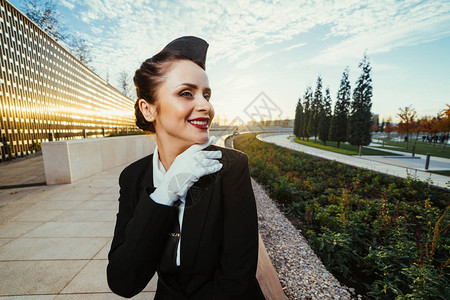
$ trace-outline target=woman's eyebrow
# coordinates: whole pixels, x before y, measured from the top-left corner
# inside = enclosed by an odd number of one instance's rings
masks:
[[[198,86],[196,84],[190,83],[183,83],[181,84],[177,87],[184,85],[194,89],[198,89]],[[208,87],[207,86],[204,90],[210,93],[211,93],[211,89]]]

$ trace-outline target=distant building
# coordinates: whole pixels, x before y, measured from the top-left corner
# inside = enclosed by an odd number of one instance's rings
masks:
[[[4,160],[8,158],[27,155],[36,151],[41,143],[51,140],[76,139],[86,137],[97,137],[128,128],[134,128],[134,101],[125,96],[79,61],[17,9],[5,0],[0,0],[0,20],[1,60],[0,85],[1,108],[0,119],[1,129],[0,142],[0,159]]]
[[[288,127],[292,127],[293,129],[294,123],[294,119],[285,119],[283,120],[272,120],[260,121],[256,121],[252,120],[247,122],[247,126],[273,126]]]

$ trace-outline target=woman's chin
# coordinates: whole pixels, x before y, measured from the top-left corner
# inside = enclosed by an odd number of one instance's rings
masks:
[[[205,135],[195,137],[195,139],[193,139],[194,144],[202,144],[206,143],[209,139],[209,134],[208,133],[204,134]]]

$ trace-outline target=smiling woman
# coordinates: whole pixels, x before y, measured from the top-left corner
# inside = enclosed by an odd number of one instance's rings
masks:
[[[112,291],[122,296],[131,297],[141,292],[157,272],[158,281],[155,299],[264,299],[256,277],[258,253],[258,229],[255,199],[251,184],[246,153],[213,145],[215,138],[209,136],[209,128],[214,117],[214,110],[210,102],[211,90],[205,70],[205,61],[208,44],[202,39],[190,36],[177,39],[168,44],[163,50],[143,63],[134,78],[138,99],[135,105],[136,123],[141,129],[156,133],[157,145],[153,153],[131,164],[122,171],[119,180],[120,188],[119,207],[113,241],[108,257],[107,278]]]

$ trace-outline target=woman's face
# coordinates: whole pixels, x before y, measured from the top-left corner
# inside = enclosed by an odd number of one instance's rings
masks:
[[[187,147],[193,144],[202,144],[208,141],[209,136],[208,131],[214,116],[214,109],[209,101],[211,94],[208,78],[204,70],[193,62],[188,60],[182,60],[173,62],[164,77],[165,80],[160,84],[156,97],[156,112],[154,120],[155,131],[158,136],[159,140],[175,145],[183,147]]]

